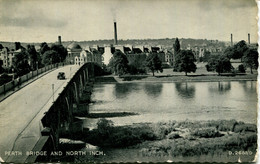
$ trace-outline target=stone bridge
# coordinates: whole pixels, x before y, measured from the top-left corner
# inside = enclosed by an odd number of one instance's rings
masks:
[[[59,150],[59,139],[64,134],[68,134],[83,130],[82,121],[76,118],[76,116],[84,114],[84,115],[88,114],[88,105],[94,81],[94,73],[95,63],[86,63],[81,66],[71,66],[76,69],[73,75],[65,81],[55,79],[58,71],[62,71],[57,69],[57,72],[53,72],[52,82],[50,82],[46,88],[51,88],[51,83],[56,83],[55,85],[58,86],[58,83],[62,83],[61,88],[57,88],[56,97],[54,92],[50,95],[51,91],[50,90],[46,96],[45,93],[37,93],[34,98],[40,102],[35,102],[31,99],[31,109],[21,109],[24,108],[28,108],[28,106],[24,106],[29,103],[23,101],[27,97],[22,98],[19,94],[23,94],[27,93],[26,89],[31,90],[28,92],[36,92],[30,91],[45,85],[42,79],[37,79],[35,83],[40,83],[36,87],[29,89],[32,84],[23,88],[19,91],[3,101],[0,106],[3,110],[3,112],[10,112],[11,104],[9,108],[10,102],[14,101],[16,96],[18,100],[22,102],[17,106],[15,106],[17,109],[16,113],[20,112],[26,114],[30,110],[37,110],[27,118],[32,121],[25,120],[29,123],[21,122],[16,119],[24,119],[21,117],[13,118],[19,123],[11,126],[10,123],[5,123],[5,120],[13,123],[12,118],[0,118],[1,121],[5,127],[0,130],[1,134],[11,135],[16,136],[11,139],[13,137],[4,136],[0,137],[0,147],[5,150],[0,151],[0,162],[27,162],[44,161],[49,162],[51,158],[48,153],[52,151]],[[46,103],[42,103],[39,98],[37,99],[40,95],[47,97],[42,101],[46,101]],[[12,129],[8,131],[9,128],[14,128],[14,126],[21,127],[18,131],[16,127],[16,132]],[[9,117],[13,117],[14,113],[7,113]],[[32,107],[34,104],[41,107]],[[47,154],[39,154],[45,152],[46,150]],[[66,70],[70,67],[66,65]],[[66,75],[68,75],[68,69]],[[54,89],[54,84],[53,84],[53,91]],[[39,105],[41,102],[43,105]],[[26,124],[20,126],[20,124]],[[46,81],[51,81],[47,79]],[[24,107],[22,107],[23,103]]]

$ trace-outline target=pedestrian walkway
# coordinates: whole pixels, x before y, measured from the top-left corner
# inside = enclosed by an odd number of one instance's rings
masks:
[[[8,97],[21,89],[26,86],[33,82],[39,78],[45,75],[54,70],[55,69],[52,69],[48,71],[38,75],[39,76],[36,76],[32,78],[27,81],[24,82],[19,85],[18,85],[14,88],[13,89],[6,92],[5,93],[0,95],[0,102],[7,98]]]

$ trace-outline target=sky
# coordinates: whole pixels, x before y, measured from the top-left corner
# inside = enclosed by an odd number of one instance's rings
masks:
[[[63,41],[83,41],[105,39],[113,39],[114,35],[114,28],[113,21],[117,22],[118,39],[141,39],[176,38],[189,38],[215,40],[226,41],[230,41],[230,35],[232,32],[234,42],[242,40],[246,40],[249,32],[251,35],[251,42],[257,42],[257,5],[255,0],[58,0],[54,1],[48,0],[0,0],[0,41],[41,42],[53,42],[57,41],[59,34]]]

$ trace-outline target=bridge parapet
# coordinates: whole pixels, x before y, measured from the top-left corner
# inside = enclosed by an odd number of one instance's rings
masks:
[[[0,96],[5,97],[11,94],[14,92],[15,88],[20,88],[21,85],[27,84],[35,80],[39,77],[42,76],[48,72],[55,69],[66,65],[63,63],[58,63],[54,64],[48,65],[42,68],[40,68],[36,70],[30,72],[22,76],[16,77],[16,79],[13,73],[13,77],[12,81],[6,83],[0,86]],[[4,99],[2,98],[0,100],[1,101]],[[13,92],[12,93],[8,93],[11,92]]]
[[[71,78],[71,79],[61,92],[58,97],[53,103],[50,109],[45,114],[41,121],[44,128],[42,135],[49,135],[52,139],[53,144],[56,150],[58,148],[60,135],[63,133],[67,133],[72,132],[83,130],[84,128],[74,127],[80,120],[74,117],[82,113],[88,114],[88,105],[87,105],[90,100],[91,89],[93,84],[94,74],[94,63],[85,63]]]

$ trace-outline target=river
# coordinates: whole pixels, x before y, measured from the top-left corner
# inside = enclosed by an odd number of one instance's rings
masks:
[[[244,122],[256,124],[257,120],[257,81],[230,81],[228,82],[183,82],[161,83],[124,83],[102,84],[95,84],[91,98],[92,102],[89,107],[91,113],[112,113],[129,112],[138,113],[138,115],[134,115],[122,117],[115,117],[105,118],[113,121],[115,125],[130,125],[136,123],[153,123],[161,121],[167,121],[174,120],[178,121],[189,120],[215,120],[224,119],[228,120],[233,119]],[[133,162],[140,161],[149,162],[168,161],[168,160],[177,162],[180,161],[206,161],[225,162],[230,161],[234,162],[238,160],[238,156],[229,156],[227,152],[223,152],[220,156],[216,155],[212,156],[208,155],[185,157],[161,156],[163,157],[153,156],[147,157],[140,155],[140,150],[132,148],[101,148],[94,146],[89,147],[88,143],[82,151],[92,152],[90,151],[105,153],[97,156],[89,155],[75,158],[75,161],[82,162],[90,161],[95,162]],[[84,127],[92,129],[96,127],[97,119],[92,119],[88,118],[84,120]],[[244,156],[244,161],[252,161],[255,156]]]
[[[257,102],[256,81],[230,81],[228,82],[184,82],[162,83],[125,83],[103,84],[95,84],[93,91],[92,98],[93,103],[91,103],[89,108],[91,113],[124,112],[129,112],[138,113],[138,115],[123,117],[119,117],[107,118],[113,121],[115,125],[125,125],[143,122],[155,122],[173,120],[179,121],[186,120],[207,120],[230,119],[234,119],[238,121],[243,121],[249,123],[256,123],[257,119]],[[94,128],[98,119],[86,119],[83,126],[90,128]]]

